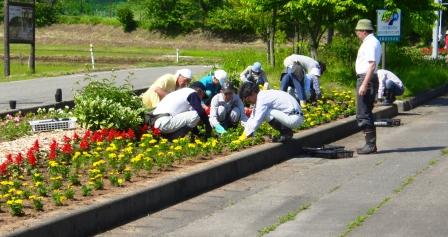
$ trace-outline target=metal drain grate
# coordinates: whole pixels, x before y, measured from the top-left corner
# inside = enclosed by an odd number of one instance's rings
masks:
[[[61,119],[54,119],[38,120],[30,121],[29,124],[31,125],[33,133],[34,132],[38,132],[55,130],[60,129],[74,129],[76,126],[76,118],[65,118]]]

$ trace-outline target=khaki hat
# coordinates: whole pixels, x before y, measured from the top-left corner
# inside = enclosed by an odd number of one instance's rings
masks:
[[[374,29],[372,25],[372,22],[368,19],[360,19],[357,24],[355,30],[369,30],[373,31]]]

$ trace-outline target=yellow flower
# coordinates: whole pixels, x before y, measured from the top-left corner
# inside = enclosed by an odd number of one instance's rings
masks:
[[[196,148],[196,145],[191,143],[189,145],[188,143],[188,148]]]
[[[125,152],[131,154],[133,151],[133,147],[127,147],[126,149],[125,147]]]
[[[140,162],[143,156],[142,154],[138,154],[138,155],[131,159],[131,163],[136,163]]]
[[[176,144],[180,142],[179,141],[178,139],[174,139],[173,141],[172,139],[172,143]]]
[[[23,195],[24,192],[21,190],[17,190],[16,193],[16,195],[20,196]]]
[[[39,181],[35,183],[34,186],[36,187],[40,187],[44,184],[43,183]]]
[[[175,154],[171,151],[170,151],[168,152],[167,153],[168,156],[173,156]]]
[[[159,156],[161,157],[165,155],[164,154],[163,152],[159,152],[158,155]]]
[[[160,144],[166,144],[168,140],[166,139],[161,139],[160,142]]]
[[[120,153],[118,156],[119,160],[121,160],[126,156],[124,154]]]
[[[29,200],[33,200],[37,198],[38,197],[34,195],[30,195],[28,198]]]
[[[58,165],[57,161],[53,160],[50,160],[49,162],[49,166],[53,168],[58,166]]]
[[[157,143],[157,140],[153,139],[149,141],[150,144],[154,144]]]
[[[92,166],[95,167],[99,166],[105,163],[105,161],[104,160],[100,160],[98,161],[93,163]]]
[[[117,182],[120,187],[124,182],[125,181],[121,178],[119,178],[118,177]]]
[[[77,153],[76,151],[72,158],[72,160],[76,160],[81,154],[78,150]]]
[[[97,144],[95,145],[99,146],[103,145],[103,142],[99,142],[101,141],[95,143]]]
[[[177,146],[173,149],[176,151],[178,151],[182,150],[182,147],[181,146]]]
[[[8,193],[11,193],[16,192],[16,189],[14,188],[10,188],[8,191]]]
[[[143,134],[142,137],[143,138],[148,138],[152,137],[150,134],[146,133],[147,134]]]
[[[199,145],[203,144],[202,143],[202,141],[198,139],[195,139],[195,143]]]
[[[111,153],[107,156],[111,159],[113,159],[117,157],[118,156],[114,153]],[[120,153],[120,155],[121,155],[121,154]]]

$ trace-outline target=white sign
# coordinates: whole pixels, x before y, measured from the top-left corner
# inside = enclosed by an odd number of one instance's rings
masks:
[[[33,38],[33,7],[27,6],[19,6],[9,5],[9,33],[11,42],[18,41],[27,41],[32,42]]]
[[[399,10],[395,13],[388,17],[384,17],[384,12],[385,14],[386,10],[377,10],[377,38],[381,41],[400,41],[401,31],[401,11]]]

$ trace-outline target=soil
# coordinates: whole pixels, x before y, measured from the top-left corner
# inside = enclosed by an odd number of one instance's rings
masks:
[[[79,187],[74,187],[75,193],[75,199],[65,201],[63,206],[56,206],[52,200],[51,195],[43,200],[44,207],[44,211],[37,211],[33,209],[27,204],[24,209],[25,215],[18,217],[12,216],[4,205],[0,210],[0,235],[4,235],[22,227],[29,227],[48,219],[67,214],[74,210],[78,210],[91,204],[96,203],[127,194],[133,191],[159,183],[166,179],[181,175],[215,163],[219,160],[226,159],[226,155],[230,154],[228,150],[215,157],[198,157],[180,162],[175,163],[173,166],[161,171],[156,171],[148,175],[143,171],[137,176],[133,176],[130,182],[125,182],[122,187],[113,187],[106,178],[104,181],[104,189],[100,190],[92,190],[92,196],[83,197]],[[38,138],[42,148],[48,147],[50,142],[54,139],[61,143],[63,135],[72,136],[74,132],[82,134],[82,129],[68,131],[58,131],[46,132],[24,137],[13,141],[5,142],[0,142],[0,157],[4,157],[8,152],[15,151],[23,151],[32,146],[33,142]],[[11,149],[2,149],[8,147]]]

